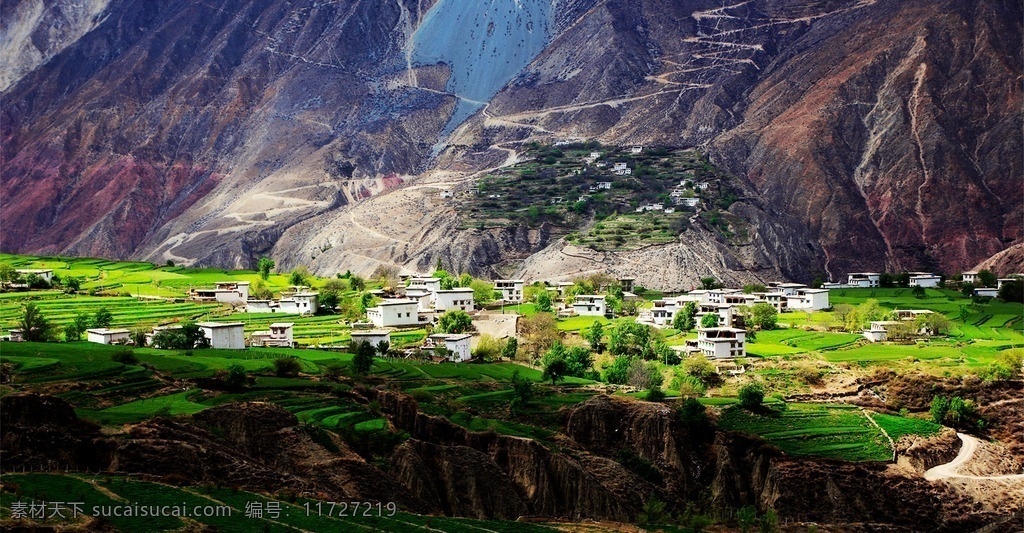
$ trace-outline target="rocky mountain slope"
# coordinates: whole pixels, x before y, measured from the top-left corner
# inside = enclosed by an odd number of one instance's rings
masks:
[[[348,268],[368,272],[381,263],[419,270],[441,256],[454,267],[475,272],[561,274],[554,262],[566,260],[565,242],[521,227],[479,232],[459,230],[459,207],[438,197],[439,190],[464,188],[488,169],[516,161],[523,141],[595,138],[605,143],[704,146],[715,163],[741,178],[750,194],[729,209],[757,221],[751,244],[737,247],[696,232],[658,252],[681,274],[678,286],[701,275],[807,278],[869,268],[962,270],[1024,239],[1021,146],[1022,13],[1019,2],[750,0],[736,3],[604,0],[572,0],[481,3],[452,0],[372,2],[96,2],[75,9],[65,0],[17,3],[0,27],[0,43],[19,59],[3,64],[0,110],[3,209],[3,250],[132,257],[229,266],[250,265],[256,255],[272,253],[284,267],[304,263],[323,273]],[[624,267],[650,260],[642,253],[622,253],[608,260]],[[58,40],[55,19],[70,27]]]

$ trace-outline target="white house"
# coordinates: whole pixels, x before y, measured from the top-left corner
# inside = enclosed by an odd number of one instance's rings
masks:
[[[746,331],[742,329],[726,327],[717,327],[715,328],[702,328],[698,330],[697,347],[700,352],[708,358],[723,359],[730,358],[745,357],[745,337]]]
[[[606,300],[604,295],[577,295],[572,305],[574,312],[579,315],[594,316],[604,316],[606,313]]]
[[[126,329],[95,328],[86,330],[88,342],[110,345],[111,344],[120,344],[127,343],[130,339],[130,330]]]
[[[677,199],[677,203],[687,207],[695,207],[699,205],[700,199],[695,197],[681,197]]]
[[[1006,278],[1001,278],[997,279],[997,289],[1001,289],[1005,283],[1016,281],[1020,279],[1024,279],[1024,275],[1018,274],[1014,274]]]
[[[962,272],[962,279],[963,283],[968,283],[973,284],[977,283],[978,279],[978,273],[979,272],[975,271]]]
[[[293,330],[293,323],[271,323],[268,330],[255,331],[250,338],[250,346],[273,347],[294,347]]]
[[[217,349],[245,349],[244,326],[243,322],[203,322],[197,324],[210,342],[210,347]]]
[[[596,189],[601,190],[610,190],[612,185],[612,182],[608,181],[601,181],[603,182],[598,182],[596,186]]]
[[[980,297],[991,297],[993,298],[998,297],[998,288],[974,288],[974,295]]]
[[[910,277],[909,282],[909,286],[914,287],[933,288],[938,287],[941,281],[941,276],[928,273],[914,272]]]
[[[423,289],[431,292],[432,293],[441,289],[441,279],[433,277],[413,277],[409,279],[409,284],[407,289]]]
[[[619,162],[615,163],[612,170],[617,172],[620,171],[627,169],[627,163],[623,162]]]
[[[23,330],[19,328],[13,328],[9,330],[8,335],[1,339],[12,342],[24,342]]]
[[[471,359],[471,353],[470,344],[471,336],[467,334],[433,334],[428,337],[422,348],[435,350],[442,346],[448,350],[448,360],[452,362],[464,362]]]
[[[666,298],[662,300],[655,300],[651,309],[646,313],[644,318],[649,317],[649,322],[658,327],[663,327],[671,325],[677,312],[681,309],[684,303],[676,298]]]
[[[872,288],[879,287],[880,273],[866,272],[860,273],[849,273],[847,285],[854,288]]]
[[[48,283],[52,283],[53,275],[53,269],[16,269],[17,274],[24,278],[30,275],[34,275]]]
[[[474,311],[474,296],[473,289],[469,288],[456,288],[448,290],[439,290],[435,292],[435,300],[434,305],[435,311],[446,311],[455,309],[459,309],[465,311]]]
[[[454,192],[450,190],[442,190],[440,193],[440,198],[444,199],[449,198],[453,198],[454,196]]]
[[[862,335],[868,340],[872,342],[878,342],[885,341],[887,337],[887,328],[891,326],[899,323],[899,321],[870,321],[870,328],[862,331]]]
[[[421,312],[429,312],[431,309],[432,302],[434,295],[431,291],[424,289],[417,288],[413,289],[406,289],[404,298],[417,301],[418,305],[418,310]]]
[[[350,332],[352,345],[356,345],[362,342],[367,342],[372,346],[376,348],[382,340],[391,345],[390,331],[386,330],[375,330],[355,331]]]
[[[705,190],[711,185],[707,182],[697,182],[699,183],[694,183],[693,186],[696,189]]]
[[[904,310],[896,309],[893,311],[893,315],[900,320],[914,320],[921,316],[931,314],[934,312],[930,310],[916,310],[910,309]]]
[[[601,157],[601,153],[599,152],[593,151],[595,152],[590,152],[589,156],[588,156],[590,160],[595,160]]]
[[[634,146],[630,148],[630,153],[633,154],[638,154],[642,153],[644,147],[640,146]]]
[[[502,299],[507,302],[518,303],[522,302],[524,297],[523,294],[525,281],[521,279],[515,280],[495,280],[494,285],[494,289],[502,294]]]
[[[301,314],[315,314],[318,309],[318,292],[303,290],[298,290],[289,296],[284,297],[279,300],[279,308],[281,312]]]
[[[814,311],[826,309],[830,307],[828,289],[814,289],[805,287],[796,290],[795,294],[786,297],[786,306],[790,309],[797,309]]]
[[[418,300],[405,299],[385,299],[376,306],[366,310],[367,317],[369,321],[379,328],[387,327],[410,326],[419,324],[419,304]]]

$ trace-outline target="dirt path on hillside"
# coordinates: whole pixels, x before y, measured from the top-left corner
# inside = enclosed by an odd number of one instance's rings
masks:
[[[1024,474],[1014,474],[987,476],[968,475],[960,473],[960,469],[973,458],[981,443],[978,438],[961,433],[956,433],[962,442],[962,446],[956,458],[948,463],[933,467],[924,473],[924,478],[930,481],[948,479],[991,480],[1020,481],[1024,482]]]

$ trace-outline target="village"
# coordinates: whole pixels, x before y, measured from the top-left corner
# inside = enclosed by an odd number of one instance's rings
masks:
[[[591,317],[586,327],[626,319],[652,329],[677,331],[669,347],[682,358],[698,353],[711,361],[746,360],[748,337],[756,336],[757,330],[774,328],[777,319],[754,318],[761,308],[775,317],[800,312],[809,314],[833,310],[829,292],[848,289],[875,289],[896,283],[894,276],[875,272],[850,273],[842,282],[823,282],[817,288],[798,283],[774,282],[761,286],[725,288],[710,280],[707,287],[672,296],[664,296],[639,288],[645,296],[636,294],[635,279],[597,276],[590,280],[532,282],[521,279],[500,279],[484,283],[485,302],[476,301],[481,289],[460,285],[441,270],[435,275],[400,275],[393,286],[373,287],[360,294],[364,302],[372,302],[356,320],[344,321],[349,343],[315,346],[354,351],[363,343],[378,349],[379,355],[425,358],[435,362],[470,362],[482,336],[473,323],[495,312],[515,314],[525,304],[535,314],[538,302],[560,320]],[[288,318],[333,314],[319,302],[320,293],[309,286],[289,286],[273,298],[264,293],[259,299],[250,293],[250,281],[222,280],[205,287],[188,287],[187,301],[216,305],[231,311],[230,317],[281,316],[261,329],[252,330],[244,319],[196,322],[204,346],[221,350],[240,350],[255,347],[293,348],[299,346],[294,334],[295,323]],[[934,312],[928,309],[896,308],[882,316],[864,322],[864,328],[854,331],[872,343],[944,334],[949,327],[936,327],[927,320]],[[82,332],[88,342],[107,345],[164,346],[168,335],[182,332],[180,317],[154,325],[142,337],[136,324],[87,328]],[[957,286],[966,287],[974,298],[995,298],[1005,283],[1020,283],[1021,275],[986,280],[993,286],[986,286],[976,272],[965,272]],[[16,279],[7,284],[8,291],[48,287],[55,281],[52,268],[15,269]],[[942,276],[926,272],[901,273],[899,281],[913,291],[935,289],[946,283]],[[460,326],[450,331],[437,327],[442,316],[454,313],[464,317]],[[396,343],[391,334],[425,331],[418,342],[407,337]],[[14,327],[3,337],[11,341],[24,340],[24,330]],[[497,339],[504,344],[519,333],[515,325]],[[745,366],[725,363],[716,367],[742,373]],[[693,330],[693,334],[680,337],[679,333]],[[573,334],[586,335],[583,327]],[[600,339],[592,347],[601,348]]]

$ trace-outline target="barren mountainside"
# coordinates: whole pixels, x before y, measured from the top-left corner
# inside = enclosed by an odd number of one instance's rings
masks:
[[[257,255],[272,254],[284,268],[302,263],[320,272],[371,271],[381,263],[422,270],[441,257],[453,268],[481,273],[567,276],[599,266],[630,272],[655,260],[681,273],[641,272],[639,281],[679,288],[708,273],[727,279],[808,278],[865,269],[967,269],[1024,240],[1021,86],[1022,9],[1017,1],[832,0],[668,1],[585,0],[332,2],[73,2],[23,0],[5,5],[0,30],[0,124],[3,251],[115,256],[223,266],[250,266]],[[698,147],[735,176],[744,195],[728,211],[751,225],[749,241],[725,242],[703,227],[692,227],[677,242],[638,251],[600,254],[599,263],[542,228],[462,229],[459,202],[439,199],[439,190],[464,190],[488,170],[520,160],[525,141],[596,140],[606,144]],[[1013,272],[1024,267],[1006,253],[993,263]]]

